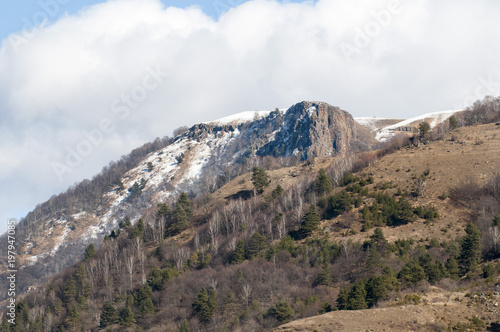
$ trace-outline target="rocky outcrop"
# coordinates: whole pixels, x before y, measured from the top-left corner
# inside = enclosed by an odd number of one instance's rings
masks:
[[[352,116],[347,112],[323,102],[317,102],[303,101],[289,108],[285,115],[285,119],[283,125],[275,135],[274,139],[258,150],[258,155],[290,156],[295,155],[304,160],[313,157],[328,157],[347,152],[350,148],[352,143],[356,138],[356,125]]]

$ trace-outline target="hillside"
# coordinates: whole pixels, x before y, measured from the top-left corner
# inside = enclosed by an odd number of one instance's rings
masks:
[[[21,331],[110,329],[161,331],[269,330],[289,321],[298,320],[291,328],[308,329],[331,319],[340,319],[338,329],[377,324],[379,315],[398,315],[398,308],[411,317],[412,313],[426,313],[421,320],[394,319],[393,329],[417,329],[428,323],[434,328],[470,326],[477,329],[495,324],[500,270],[498,228],[500,224],[500,126],[489,122],[497,113],[485,116],[484,108],[474,109],[457,116],[458,122],[467,126],[453,130],[454,123],[446,121],[416,138],[397,137],[379,150],[352,153],[368,142],[361,138],[369,129],[361,130],[348,113],[326,104],[302,102],[283,112],[278,110],[267,114],[196,125],[144,156],[104,193],[104,207],[94,212],[94,222],[110,220],[101,230],[102,246],[80,242],[81,251],[75,243],[91,230],[83,223],[54,222],[63,219],[67,211],[61,210],[51,222],[52,232],[45,236],[49,242],[55,229],[63,227],[53,258],[77,263],[39,284],[17,300],[17,326]],[[474,316],[453,318],[446,310],[451,297],[459,307],[455,310]],[[348,310],[367,310],[357,326],[342,320],[356,315]],[[230,173],[221,183],[206,176],[218,168]],[[250,141],[253,152],[240,163],[233,160]],[[432,312],[409,304],[426,304],[443,305]],[[49,267],[51,262],[42,257],[31,268]],[[199,153],[204,145],[213,147],[206,161]],[[469,120],[481,118],[488,124],[471,126]],[[427,312],[441,314],[446,318],[436,321]],[[197,182],[199,190],[179,193],[184,188],[194,188]],[[203,170],[198,176],[189,177],[193,169]],[[40,247],[30,246],[24,250],[33,253]],[[298,319],[324,314],[315,320]],[[160,184],[165,175],[174,177]]]
[[[18,285],[22,291],[34,284],[78,261],[84,248],[90,243],[100,246],[105,235],[118,226],[118,222],[127,215],[135,224],[146,210],[160,203],[172,203],[181,191],[188,192],[192,198],[202,191],[213,192],[235,176],[247,172],[255,164],[266,162],[271,157],[278,160],[275,167],[281,163],[294,164],[313,157],[327,157],[353,150],[368,150],[375,141],[364,128],[357,125],[349,113],[326,103],[304,101],[294,105],[287,110],[245,112],[210,122],[198,124],[178,132],[176,137],[158,140],[141,149],[137,157],[126,156],[121,160],[133,160],[124,164],[112,163],[93,179],[84,181],[76,186],[40,205],[19,222],[17,231],[20,253],[17,262],[23,273]],[[5,297],[5,291],[1,290],[0,298]]]

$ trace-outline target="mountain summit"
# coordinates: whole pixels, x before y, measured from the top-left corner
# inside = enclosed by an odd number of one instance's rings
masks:
[[[287,110],[280,110],[256,112],[245,112],[207,123],[199,123],[181,132],[175,137],[156,141],[136,150],[118,162],[112,163],[93,179],[85,181],[42,204],[20,221],[18,231],[23,249],[19,262],[23,266],[25,278],[34,280],[20,282],[21,287],[31,284],[36,280],[55,273],[77,261],[86,246],[90,243],[99,244],[105,236],[111,232],[126,215],[135,223],[146,209],[174,199],[177,194],[183,191],[196,195],[201,190],[212,192],[234,177],[247,172],[265,158],[279,158],[288,160],[288,164],[315,157],[327,157],[355,150],[367,150],[374,141],[368,134],[369,130],[357,124],[348,112],[323,102],[303,101],[292,106]]]

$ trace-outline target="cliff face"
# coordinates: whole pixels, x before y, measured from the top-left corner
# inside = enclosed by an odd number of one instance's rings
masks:
[[[282,155],[287,156],[294,155],[299,156],[303,160],[313,157],[328,157],[347,152],[350,148],[352,143],[356,138],[356,125],[352,116],[347,112],[323,102],[314,102],[304,101],[289,108],[285,115],[284,123],[272,141],[262,147],[258,152],[259,155]]]

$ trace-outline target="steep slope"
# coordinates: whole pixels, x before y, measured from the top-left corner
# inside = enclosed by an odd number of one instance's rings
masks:
[[[119,221],[128,215],[134,223],[148,207],[172,200],[181,191],[189,192],[194,195],[202,189],[213,192],[219,185],[220,176],[224,175],[226,181],[249,168],[248,160],[264,156],[286,157],[304,160],[316,156],[326,157],[350,151],[352,147],[368,149],[374,140],[362,135],[364,128],[359,127],[348,112],[322,102],[301,102],[285,110],[246,112],[214,121],[195,125],[175,138],[167,145],[146,155],[135,167],[129,170],[118,180],[108,184],[110,189],[97,200],[102,203],[91,205],[98,207],[91,209],[78,202],[81,197],[71,197],[49,212],[35,210],[30,216],[36,215],[36,223],[27,224],[21,220],[18,233],[26,236],[19,239],[20,253],[18,264],[24,270],[22,279],[18,284],[22,290],[34,282],[60,270],[81,258],[83,250],[89,243],[100,244],[104,236],[117,226]],[[226,174],[233,168],[233,173]]]

